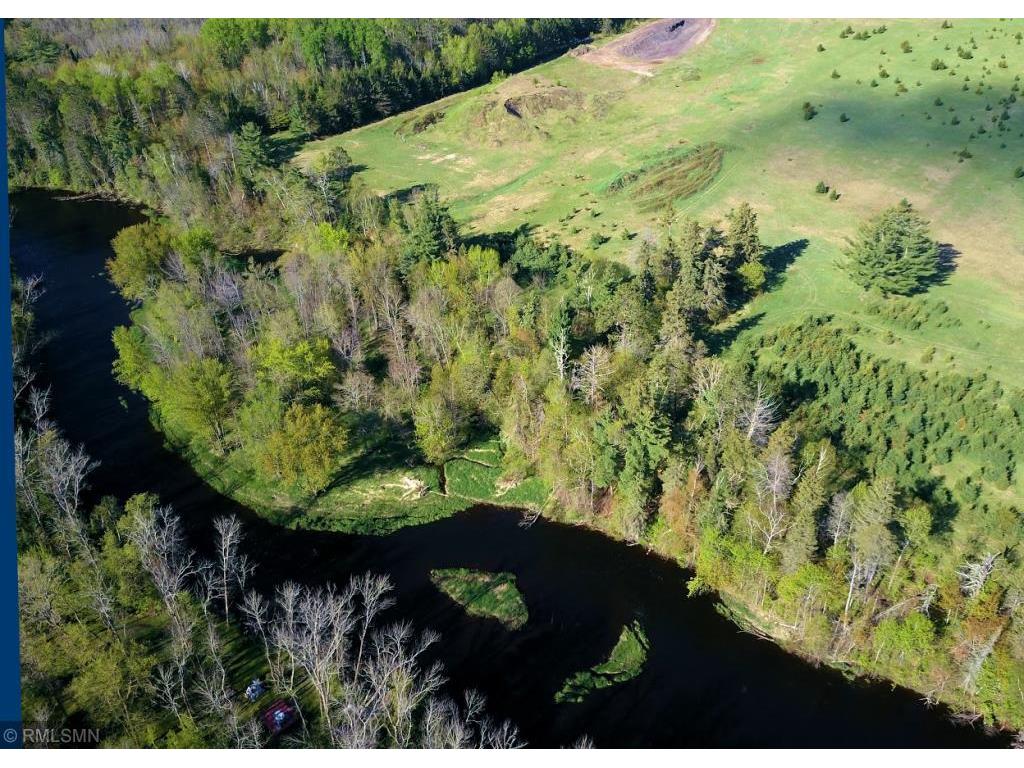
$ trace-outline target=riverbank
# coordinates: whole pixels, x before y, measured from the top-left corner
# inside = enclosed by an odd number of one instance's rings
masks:
[[[290,528],[367,535],[386,535],[408,526],[421,525],[452,516],[477,504],[491,504],[528,514],[539,513],[549,494],[537,477],[513,484],[503,483],[495,439],[475,441],[440,468],[418,463],[402,451],[398,457],[374,444],[350,452],[335,480],[322,493],[306,494],[283,487],[252,468],[251,464],[215,454],[199,445],[186,443],[162,426],[151,411],[152,424],[187,461],[201,479],[222,494],[254,510],[270,522]]]
[[[112,380],[111,330],[128,320],[128,310],[102,274],[112,235],[134,221],[130,213],[104,202],[63,202],[22,199],[23,215],[15,222],[12,250],[20,274],[45,274],[47,289],[37,312],[41,331],[55,334],[43,355],[40,384],[53,385],[54,416],[72,441],[83,444],[101,464],[92,477],[92,497],[152,491],[182,514],[201,553],[209,547],[211,522],[218,515],[237,513],[246,527],[245,550],[260,565],[254,585],[268,588],[287,580],[342,584],[350,574],[371,570],[393,576],[398,602],[389,617],[441,632],[445,641],[437,654],[450,673],[452,690],[474,688],[486,694],[493,714],[515,720],[532,746],[559,746],[589,732],[599,746],[978,746],[1003,744],[1006,739],[952,723],[943,708],[926,709],[914,694],[882,684],[852,683],[827,669],[815,668],[772,644],[741,632],[717,613],[709,596],[685,597],[689,574],[675,563],[579,526],[560,525],[543,517],[523,528],[521,512],[471,506],[428,524],[407,526],[386,535],[369,536],[300,530],[270,524],[205,484],[150,425],[147,403]],[[429,573],[442,567],[514,574],[531,618],[525,627],[512,634],[495,621],[474,619],[431,584]],[[604,661],[623,628],[640,615],[651,647],[642,673],[632,680],[598,692],[581,704],[555,704],[553,695],[570,675]],[[446,486],[462,481],[449,475]]]
[[[549,503],[548,494],[536,477],[509,488],[501,483],[500,448],[495,439],[473,442],[463,453],[439,469],[422,465],[361,472],[352,466],[342,473],[347,479],[312,499],[283,501],[273,485],[224,468],[229,464],[207,453],[203,457],[181,445],[196,473],[220,492],[249,507],[273,523],[296,529],[382,536],[410,527],[433,523],[470,510],[477,504],[489,504],[534,520],[538,514],[552,521],[588,529],[619,545],[627,543],[611,517],[568,518]],[[984,718],[974,710],[970,695],[955,686],[921,694],[923,680],[895,669],[882,675],[869,656],[857,653],[838,655],[828,648],[812,644],[811,639],[762,606],[753,605],[741,594],[720,591],[708,592],[718,612],[740,630],[770,643],[811,665],[831,669],[846,679],[863,684],[896,685],[910,695],[922,695],[929,706],[942,702],[968,723]],[[649,557],[656,558],[678,569],[683,580],[690,581],[694,564],[682,556],[666,527],[653,527],[642,541],[634,543]],[[676,598],[682,601],[690,599],[681,589]]]
[[[299,530],[382,536],[444,520],[482,504],[494,505],[533,521],[542,514],[546,520],[588,529],[622,546],[628,542],[613,517],[601,514],[587,518],[565,515],[536,477],[510,487],[502,482],[500,443],[495,439],[476,440],[440,468],[415,463],[415,454],[401,446],[368,445],[351,453],[335,481],[324,492],[308,497],[292,494],[245,465],[168,437],[198,475],[220,493],[253,510],[273,524]],[[946,704],[965,722],[983,721],[988,728],[1000,725],[990,713],[979,712],[971,693],[956,684],[933,686],[918,665],[880,665],[878,654],[862,651],[852,644],[835,645],[822,637],[853,632],[854,627],[811,628],[795,625],[773,611],[771,603],[754,604],[746,595],[714,582],[700,586],[716,606],[716,610],[743,631],[768,642],[811,665],[828,668],[848,679],[867,683],[897,686],[931,704]],[[688,557],[660,516],[635,546],[676,568],[690,591],[700,582],[695,576],[696,561]],[[674,596],[682,602],[688,599],[684,588]],[[169,436],[155,420],[153,425]]]

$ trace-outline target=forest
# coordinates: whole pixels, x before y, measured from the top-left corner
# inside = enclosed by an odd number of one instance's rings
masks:
[[[258,565],[245,552],[246,528],[235,514],[214,519],[211,558],[190,547],[181,518],[153,494],[138,494],[124,500],[106,495],[90,506],[89,479],[97,465],[81,446],[73,446],[50,416],[51,390],[34,386],[35,374],[26,361],[44,340],[34,329],[33,305],[41,293],[37,279],[16,280],[13,300],[19,422],[14,437],[16,472],[20,637],[24,719],[52,727],[84,723],[97,730],[103,747],[259,748],[273,743],[258,714],[260,706],[237,695],[239,680],[253,678],[287,698],[295,710],[299,725],[272,741],[286,747],[516,748],[524,745],[514,724],[490,719],[482,695],[469,690],[459,702],[445,695],[445,669],[426,655],[440,640],[438,633],[382,618],[394,602],[390,577],[371,573],[354,575],[346,585],[313,587],[289,581],[268,592],[252,587],[251,578]]]
[[[108,193],[149,205],[184,225],[201,224],[218,233],[218,241],[229,250],[279,247],[290,229],[323,216],[326,186],[346,172],[346,165],[326,164],[310,177],[278,166],[308,137],[346,130],[419,105],[564,52],[598,28],[599,21],[555,19],[472,21],[450,20],[286,20],[216,19],[200,24],[170,20],[91,20],[16,21],[5,27],[8,91],[9,173],[12,184]]]
[[[208,22],[195,29],[138,28],[108,37],[101,51],[82,49],[77,30],[50,24],[14,25],[8,33],[11,182],[109,194],[149,204],[153,215],[115,237],[108,276],[133,309],[131,323],[114,331],[115,377],[150,402],[154,423],[206,478],[229,477],[231,495],[283,525],[373,531],[377,506],[330,502],[384,465],[407,483],[397,508],[441,495],[453,502],[457,463],[484,445],[496,456],[489,488],[462,494],[597,529],[670,558],[691,571],[690,593],[717,593],[737,622],[816,662],[887,679],[988,724],[1024,731],[1024,571],[1017,548],[1024,522],[1008,496],[1024,447],[1024,393],[983,375],[922,371],[857,345],[850,319],[821,312],[735,344],[735,318],[784,277],[788,247],[767,244],[760,231],[770,214],[738,201],[720,218],[666,214],[635,242],[635,267],[530,232],[470,233],[430,187],[381,196],[359,185],[349,153],[338,146],[305,171],[285,162],[293,139],[349,128],[488,80],[564,50],[603,25],[584,21],[421,22]],[[248,595],[237,520],[218,521],[220,561],[206,562],[184,549],[174,514],[150,497],[106,501],[85,516],[77,503],[90,463],[47,418],[47,396],[25,379],[20,387],[19,514],[27,688],[40,707],[54,685],[84,699],[105,694],[103,716],[135,741],[171,722],[166,744],[199,743],[215,729],[239,746],[254,738],[244,716],[223,700],[224,644],[245,644],[290,691],[301,681],[313,722],[308,743],[346,745],[515,744],[515,728],[486,720],[476,697],[457,705],[436,696],[439,671],[416,666],[421,641],[405,626],[370,634],[388,585],[365,576],[338,593],[282,585],[273,604]],[[908,297],[926,294],[944,269],[940,244],[913,204],[893,198],[849,243],[842,266],[879,313],[915,323]],[[296,605],[327,618],[333,656],[303,654],[304,626],[285,626]],[[374,698],[394,673],[383,661],[398,658],[420,696],[398,713]],[[155,681],[144,674],[156,651],[124,628],[148,622],[171,633],[172,648]],[[82,659],[69,631],[97,633],[111,653]],[[16,301],[18,350],[31,350],[31,301]],[[166,707],[144,717],[133,701],[156,695]]]

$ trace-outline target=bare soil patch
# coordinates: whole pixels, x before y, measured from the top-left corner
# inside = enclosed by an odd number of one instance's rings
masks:
[[[622,69],[650,76],[657,65],[680,55],[706,40],[715,26],[714,19],[663,19],[648,23],[602,47],[589,50],[579,57],[594,64]]]

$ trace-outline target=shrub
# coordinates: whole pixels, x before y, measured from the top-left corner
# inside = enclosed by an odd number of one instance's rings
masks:
[[[815,192],[819,194],[824,194],[828,192],[829,188],[827,184],[823,181],[819,181],[815,188]]]
[[[850,119],[848,115],[844,112],[839,116],[839,121],[844,123],[849,121]]]
[[[817,111],[815,107],[809,102],[804,102],[802,109],[803,111],[803,120],[811,120],[817,115]]]
[[[834,69],[831,74],[831,78],[834,79],[839,79],[840,75],[837,70]]]
[[[938,71],[947,69],[947,65],[941,59],[935,58],[931,63],[930,68],[934,71]]]

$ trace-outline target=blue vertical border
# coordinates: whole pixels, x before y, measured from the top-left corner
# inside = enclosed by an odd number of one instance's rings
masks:
[[[3,116],[3,151],[0,155],[0,175],[3,181],[0,196],[0,245],[3,265],[0,269],[0,381],[0,497],[0,719],[5,729],[21,725],[17,559],[15,523],[14,438],[14,424],[11,295],[10,225],[8,185],[6,83],[6,54],[3,34],[6,22],[0,18],[0,68],[5,76],[0,81],[0,112]],[[12,740],[0,737],[0,748],[18,746],[19,738]]]

